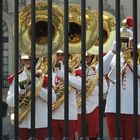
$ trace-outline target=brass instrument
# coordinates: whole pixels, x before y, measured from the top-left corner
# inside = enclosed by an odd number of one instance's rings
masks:
[[[129,48],[125,50],[122,52],[122,54],[126,63],[129,64],[133,64],[133,48]],[[137,60],[137,64],[140,64],[140,50],[138,47],[137,53],[138,57]]]
[[[82,30],[81,32],[81,6],[79,5],[74,4],[70,4],[69,7],[69,53],[72,54],[77,54],[81,53],[81,41],[82,43],[81,38],[82,40],[81,34]],[[97,37],[98,28],[97,27],[97,22],[96,18],[92,13],[90,10],[86,9],[86,16],[85,14],[86,20],[86,48],[87,50],[92,47]]]
[[[115,17],[111,14],[105,11],[103,11],[103,53],[107,53],[109,51],[112,44],[115,39]],[[88,67],[92,67],[94,69],[98,62],[99,58],[98,59],[99,55],[99,41],[97,37],[96,40],[94,44],[91,48],[87,50],[87,53],[91,54],[89,55],[94,55],[94,59],[92,61],[90,66]],[[91,96],[94,89],[97,85],[98,84],[98,80],[99,76],[97,72],[94,77],[92,78],[94,79],[87,79],[86,82],[86,90],[87,88],[86,95],[86,99],[87,99]],[[80,107],[81,105],[81,91],[80,91],[78,92],[77,93],[77,97],[76,95],[77,101],[77,106]],[[92,12],[94,13],[93,14],[96,18],[97,21],[98,19],[98,11],[96,10]]]
[[[48,42],[47,29],[48,21],[48,17],[47,13],[48,9],[48,5],[47,2],[36,2],[35,9],[36,7],[36,23],[35,21],[36,27],[36,56],[38,57],[42,57],[39,62],[37,66],[36,65],[36,70],[41,72],[41,76],[38,79],[38,83],[37,81],[35,92],[35,96],[38,96],[42,87],[43,82],[45,73],[47,73],[48,67],[47,53],[48,49],[47,50]],[[21,10],[19,14],[19,43],[20,51],[30,56],[31,54],[31,29],[32,31],[31,22],[31,5],[28,5]],[[53,53],[63,45],[63,14],[59,7],[54,4],[52,4],[52,32],[53,36],[52,44],[53,48],[52,49],[52,53]],[[21,124],[25,118],[28,113],[30,112],[31,108],[31,89],[26,87],[25,92],[23,95],[19,96],[19,124]],[[53,64],[52,64],[54,67],[55,59],[54,54],[52,57]]]
[[[69,7],[69,55],[70,53],[69,60],[69,69],[74,75],[75,73],[74,69],[80,65],[81,57],[80,52],[81,54],[81,6],[79,5],[70,4]],[[94,44],[95,40],[97,37],[97,21],[92,13],[92,12],[87,9],[86,10],[86,46],[87,48],[85,49],[89,49]],[[56,85],[55,90],[57,97],[57,99],[55,103],[53,103],[52,108],[53,111],[59,107],[64,101],[64,81],[61,81]],[[71,86],[69,86],[69,91],[71,90]],[[62,48],[61,48],[62,50],[64,49]]]
[[[94,89],[97,85],[98,84],[98,80],[99,76],[98,73],[96,73],[93,78],[93,79],[88,78],[87,80],[86,78],[86,100],[91,96]],[[90,71],[91,66],[94,70],[97,64],[99,59],[98,56],[99,55],[93,55],[92,54],[93,58],[90,64],[91,65],[88,65],[86,69],[86,72],[87,74],[89,69]],[[81,97],[81,92],[79,89],[76,94],[77,107],[79,107],[77,108],[81,107],[81,102],[82,104]]]
[[[125,45],[121,44],[121,49],[122,55],[125,61],[125,63],[133,65],[133,47],[134,47],[133,42],[133,38],[130,36],[132,36],[131,33],[132,31],[129,29],[128,28],[129,32],[128,33],[127,29],[122,29],[125,31],[123,32],[122,33],[122,38],[124,39],[125,37],[125,41],[128,41],[123,44]],[[137,64],[140,64],[140,44],[138,44],[137,47]]]
[[[107,53],[109,51],[112,44],[115,39],[115,17],[111,14],[105,11],[103,11],[103,53]],[[88,67],[93,67],[94,70],[96,65],[97,65],[99,58],[98,59],[99,55],[99,41],[97,37],[96,40],[92,47],[91,48],[87,50],[87,53],[91,54],[89,55],[94,55],[94,59],[92,61],[90,66]],[[99,76],[98,73],[96,73],[93,79],[90,79],[86,80],[86,90],[87,88],[86,95],[86,99],[87,99],[91,96],[94,89],[97,85],[98,84],[98,80]],[[78,91],[76,94],[77,102],[77,106],[80,107],[81,105],[81,91]],[[98,11],[96,10],[92,12],[94,13],[93,14],[96,18],[97,21],[98,19]]]
[[[111,13],[104,11],[103,12],[103,52],[106,53],[109,51],[112,44],[115,39],[115,18]],[[88,51],[91,55],[92,54],[98,55],[99,53],[99,41],[97,37],[96,40],[94,44]],[[93,14],[96,18],[97,21],[98,19],[98,14],[99,14],[97,10],[95,10],[92,12]]]
[[[60,81],[55,85],[54,89],[57,97],[56,101],[52,104],[52,109],[53,111],[57,109],[64,101],[64,81]],[[69,62],[69,71],[71,71],[71,74],[74,75],[75,75],[75,68],[79,65],[80,59],[80,54],[72,54],[74,55],[70,55]],[[64,65],[61,63],[60,69],[63,70],[64,70]],[[69,85],[69,91],[70,91],[72,87]],[[56,73],[57,75],[57,70]]]
[[[98,82],[99,75],[97,74],[96,73],[93,79],[90,79],[86,80],[86,90],[87,88],[86,95],[86,100],[92,95],[93,89],[97,86]],[[77,106],[78,108],[81,107],[82,102],[81,99],[81,91],[77,91],[76,96]]]
[[[46,2],[36,2],[35,9],[36,7],[36,17],[35,21],[36,33],[36,55],[39,57],[47,56],[47,55],[48,48],[47,50],[48,43],[48,3]],[[31,5],[28,5],[21,10],[19,14],[19,45],[21,52],[22,52],[30,56],[31,54],[31,29],[32,31],[31,22]],[[55,52],[63,45],[63,13],[61,9],[57,5],[53,4],[52,5],[52,47],[53,45],[52,51]]]
[[[131,47],[125,47],[125,48],[122,46],[120,46],[124,48],[123,49],[121,48],[121,50],[122,54],[121,54],[124,59],[124,64],[121,68],[120,74],[122,74],[122,73],[128,64],[134,65],[133,64],[133,48]],[[137,60],[137,64],[140,64],[140,44],[138,44],[137,55],[138,55]],[[112,73],[116,68],[116,64],[114,64],[114,65],[108,74],[108,77],[110,77]],[[111,79],[109,78],[112,83],[115,83],[116,81],[116,77],[115,79]]]
[[[71,54],[69,60],[69,69],[72,70],[76,68],[80,65],[81,58],[81,54]]]

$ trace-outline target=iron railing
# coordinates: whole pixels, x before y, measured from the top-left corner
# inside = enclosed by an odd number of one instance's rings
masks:
[[[98,30],[99,34],[99,91],[99,133],[98,140],[104,140],[103,123],[103,112],[104,114],[103,105],[103,56],[102,58],[103,50],[103,33],[102,35],[103,27],[103,0],[99,0],[99,8],[98,6],[99,14],[99,20],[98,18],[99,28]],[[64,46],[65,61],[64,59],[65,67],[65,72],[64,93],[65,97],[64,101],[65,105],[64,109],[65,111],[64,130],[64,140],[69,140],[68,126],[68,122],[69,118],[68,113],[69,113],[68,106],[69,105],[68,89],[69,82],[68,81],[68,57],[69,51],[68,46],[69,48],[68,41],[68,13],[69,1],[65,0],[64,3]],[[120,105],[121,107],[120,100],[120,87],[120,77],[118,76],[120,73],[120,46],[120,30],[120,0],[116,0],[116,10],[115,8],[116,14],[116,44],[117,48],[116,61],[116,101],[116,118],[117,116],[116,123],[117,128],[116,135],[116,140],[121,140],[120,125]],[[82,19],[81,22],[82,28],[81,32],[82,40],[81,52],[82,60],[82,136],[81,140],[85,140],[88,139],[86,133],[86,125],[85,121],[86,109],[86,102],[85,98],[86,88],[85,84],[86,78],[86,71],[85,67],[86,67],[85,61],[86,43],[85,45],[86,31],[85,33],[86,27],[85,15],[86,1],[82,0],[81,3],[81,15]],[[133,36],[134,40],[134,58],[133,56],[134,64],[133,68],[134,70],[133,87],[134,87],[133,91],[134,99],[134,117],[135,115],[134,124],[134,136],[133,140],[138,140],[138,94],[137,71],[137,15],[137,0],[133,0],[132,4],[134,23],[133,32],[134,32]],[[18,80],[18,67],[19,63],[18,59],[19,55],[18,28],[18,21],[19,5],[19,1],[15,0],[14,4],[15,14],[15,20],[14,31],[15,55],[14,59],[15,63],[14,69],[15,73],[15,110],[14,133],[14,137],[10,139],[19,140],[18,125],[19,125],[18,120]],[[52,98],[51,94],[52,90],[52,50],[52,34],[51,30],[52,24],[52,0],[48,0],[48,73],[49,77],[48,90],[50,92],[50,96],[48,98],[49,103],[48,110],[48,140],[52,140],[52,126],[51,122],[52,116],[52,109],[50,105],[52,104]],[[32,12],[32,35],[31,40],[32,52],[31,56],[32,62],[31,80],[32,79],[31,97],[32,101],[31,106],[31,135],[30,140],[36,140],[35,133],[35,59],[34,59],[36,55],[35,52],[35,1],[33,0],[31,2],[32,8],[31,6]],[[2,100],[3,102],[2,95],[3,89],[2,85],[3,82],[2,77],[3,67],[2,63],[3,61],[2,57],[3,51],[3,43],[2,36],[3,38],[2,25],[2,21],[3,17],[2,10],[2,0],[0,2],[0,61],[0,140],[4,140],[2,133],[2,127],[3,129],[2,120]]]

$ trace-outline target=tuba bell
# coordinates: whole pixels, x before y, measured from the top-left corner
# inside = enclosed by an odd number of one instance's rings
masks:
[[[111,45],[115,39],[115,18],[111,13],[104,11],[103,12],[103,52],[106,53],[110,50]],[[92,48],[87,51],[91,54],[98,55],[99,53],[99,41],[97,37],[95,43],[95,44],[91,47]],[[96,10],[92,12],[93,14],[96,18],[97,21],[98,19],[98,14],[99,14],[97,10]]]
[[[48,3],[46,2],[36,2],[35,6],[36,18],[35,22],[36,32],[36,41],[35,39],[36,56],[40,58],[39,62],[36,66],[36,70],[41,72],[41,76],[38,79],[38,80],[35,91],[35,96],[38,96],[42,87],[44,76],[48,69],[47,51],[49,50],[47,48],[48,44],[48,29],[47,31],[48,23]],[[30,56],[31,56],[31,29],[32,31],[31,22],[31,5],[28,5],[22,9],[19,14],[19,47],[20,51]],[[52,52],[54,55],[55,51],[63,45],[63,14],[59,7],[54,4],[52,4],[52,47],[53,45]],[[30,112],[31,108],[31,89],[27,89],[22,96],[19,96],[19,124],[21,124],[25,118],[28,113]],[[53,54],[52,59],[53,66],[55,62],[55,58]],[[31,82],[31,79],[26,80]]]
[[[39,57],[47,56],[48,48],[47,50],[48,42],[48,3],[46,2],[36,2],[35,6],[35,10],[36,14],[35,20],[36,40],[36,55]],[[22,52],[30,56],[31,54],[31,29],[32,31],[31,22],[31,5],[28,5],[21,10],[19,14],[19,45],[21,52]],[[63,44],[63,13],[57,5],[53,4],[52,5],[52,43],[53,49],[52,47],[52,52],[56,52]]]
[[[74,4],[70,4],[69,7],[69,24],[68,22],[69,26],[69,53],[72,54],[76,54],[81,53],[81,38],[82,40],[81,34],[82,30],[81,25],[81,6],[79,5]],[[97,22],[96,18],[92,13],[90,10],[86,9],[86,16],[85,14],[86,22],[86,49],[88,49],[92,47],[97,37]]]

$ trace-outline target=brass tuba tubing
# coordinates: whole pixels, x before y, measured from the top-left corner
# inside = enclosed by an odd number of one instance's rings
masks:
[[[38,96],[41,90],[43,81],[44,80],[44,76],[47,72],[48,68],[48,62],[47,57],[48,47],[47,49],[48,43],[48,14],[47,16],[48,10],[48,3],[46,2],[36,2],[35,9],[36,15],[35,19],[36,17],[35,23],[36,29],[36,56],[41,58],[38,65],[36,65],[36,70],[40,71],[41,72],[41,76],[40,76],[36,85],[35,94],[35,96]],[[32,31],[31,22],[31,4],[26,6],[21,10],[20,9],[19,18],[19,47],[20,51],[30,56],[31,56],[31,29]],[[61,9],[61,8],[54,4],[52,4],[52,51],[53,55],[62,45],[63,47],[63,13]],[[21,124],[31,109],[31,90],[29,89],[25,89],[25,90],[22,97],[20,95],[19,100],[19,124]]]
[[[133,48],[129,48],[124,50],[123,49],[122,54],[126,63],[134,64],[133,63]],[[140,64],[140,49],[138,49],[137,52],[137,63]]]

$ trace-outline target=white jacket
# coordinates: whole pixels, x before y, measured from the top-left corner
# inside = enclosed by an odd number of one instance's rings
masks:
[[[48,89],[42,88],[40,93],[39,96],[36,97],[35,108],[35,128],[44,128],[48,127],[48,102],[47,104],[48,98]],[[14,79],[12,83],[10,86],[6,100],[6,102],[7,102],[9,106],[14,106],[14,95],[15,97],[14,90]],[[19,126],[21,128],[31,128],[31,113],[30,111],[27,115],[27,116]],[[25,71],[25,69],[23,72],[19,74],[19,81],[23,81],[23,80],[27,79],[27,75]],[[53,103],[56,99],[56,96],[54,90],[52,90],[52,101]],[[19,88],[19,96],[24,93],[24,90],[20,89],[20,86]],[[37,79],[36,77],[36,81],[37,83]]]
[[[97,84],[92,93],[91,96],[88,97],[86,101],[86,114],[88,114],[92,112],[93,110],[94,112],[94,110],[99,104],[99,96],[98,91],[99,93],[99,88],[98,84]],[[95,70],[91,67],[88,67],[86,70],[86,77],[90,79],[94,79],[95,74],[96,74]],[[107,81],[106,80],[104,76],[103,79],[103,93],[106,93],[108,89]],[[79,107],[78,110],[78,114],[81,114],[81,107]]]
[[[133,114],[133,66],[127,64],[127,65],[121,74],[120,80],[121,80],[120,84],[121,88],[121,113],[124,114]],[[115,54],[111,51],[110,50],[104,58],[104,74],[105,74],[109,73],[110,69],[112,71],[109,75],[110,83],[110,85],[107,98],[105,112],[108,113],[115,113],[116,111],[116,58]],[[138,114],[140,114],[140,80],[138,77]],[[121,63],[121,69],[123,69],[125,63],[124,62],[123,56],[121,56],[120,65]],[[138,65],[138,75],[140,75],[140,65]]]
[[[69,74],[69,83],[72,88],[71,89],[69,93],[68,92],[69,96],[69,120],[77,120],[77,109],[76,96],[76,94],[75,96],[76,92],[75,88],[81,90],[81,77],[77,76],[78,77],[74,76],[73,76]],[[52,119],[57,120],[64,120],[64,101],[57,109],[52,112]]]

